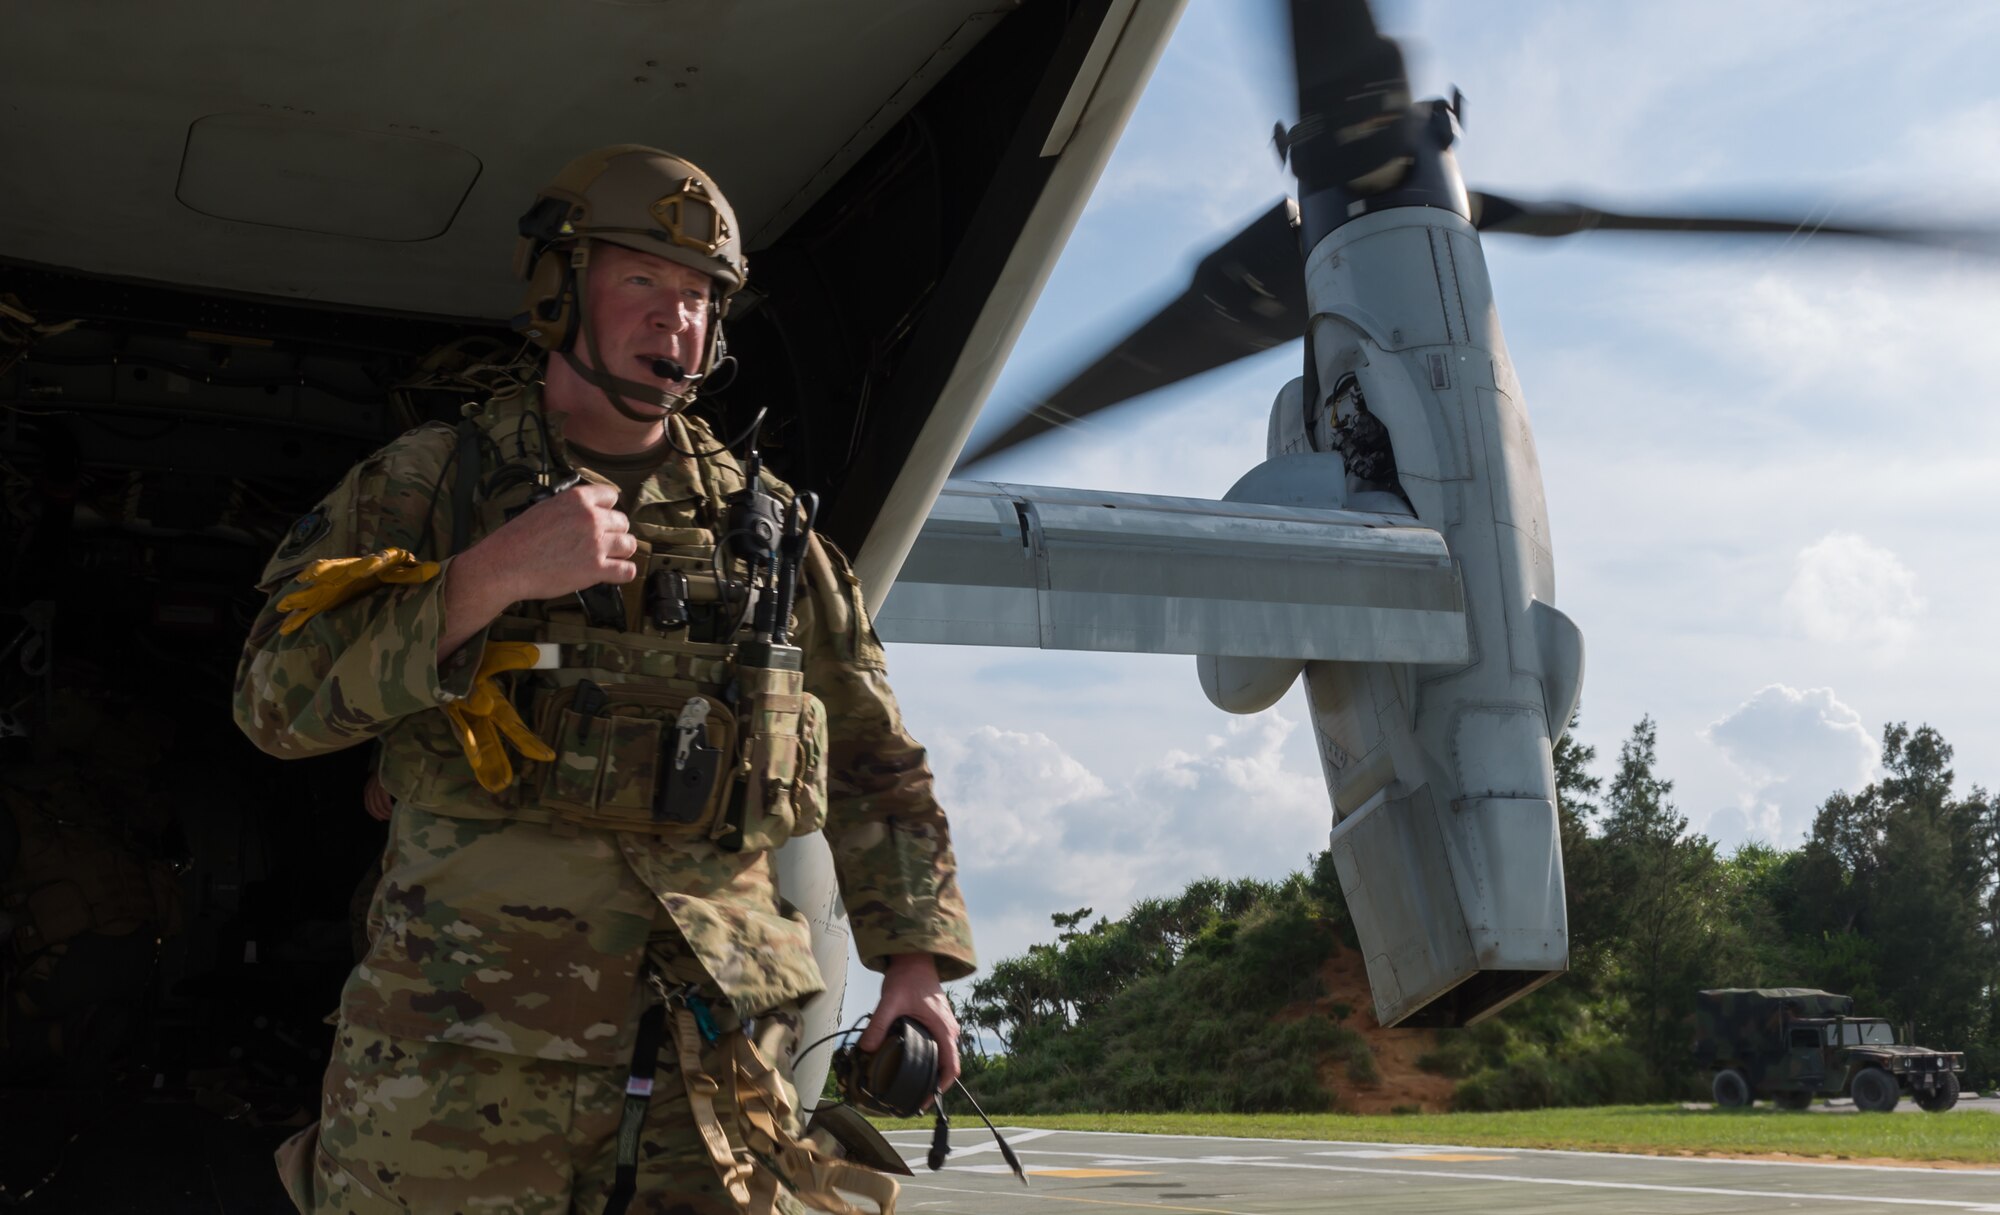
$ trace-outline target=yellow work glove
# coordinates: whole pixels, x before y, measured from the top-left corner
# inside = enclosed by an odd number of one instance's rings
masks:
[[[502,673],[533,668],[540,653],[533,642],[487,642],[468,696],[442,706],[481,786],[496,794],[507,788],[514,778],[513,766],[502,746],[502,736],[525,758],[546,762],[555,759],[555,752],[532,732],[503,693],[495,677]]]
[[[345,603],[384,584],[420,584],[436,577],[441,567],[437,562],[419,561],[413,554],[401,548],[390,548],[367,556],[314,561],[298,576],[303,588],[285,596],[275,606],[288,614],[278,630],[285,636],[296,632],[315,615]]]

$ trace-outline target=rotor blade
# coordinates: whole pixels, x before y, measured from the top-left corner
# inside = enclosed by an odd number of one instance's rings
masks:
[[[1409,105],[1409,86],[1398,44],[1380,34],[1367,0],[1290,0],[1289,6],[1300,117],[1357,107],[1365,114]]]
[[[1474,224],[1481,232],[1500,232],[1542,237],[1559,237],[1592,230],[1802,236],[1825,235],[1940,247],[1977,249],[1982,242],[1993,252],[2000,234],[1990,229],[1923,228],[1890,224],[1842,223],[1809,216],[1734,216],[1703,214],[1655,214],[1608,211],[1572,201],[1556,200],[1525,201],[1475,190],[1469,194]]]
[[[1293,60],[1297,85],[1298,122],[1286,139],[1303,196],[1333,184],[1371,195],[1395,183],[1410,160],[1412,142],[1425,114],[1412,109],[1411,89],[1402,52],[1396,41],[1381,34],[1367,0],[1290,0]]]
[[[961,466],[977,462],[1046,432],[1090,416],[1119,403],[1302,336],[1308,316],[1295,204],[1286,198],[1199,262],[1187,290],[1008,428],[961,461]]]

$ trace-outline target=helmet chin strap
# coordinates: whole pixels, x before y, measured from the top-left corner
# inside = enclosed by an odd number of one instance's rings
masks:
[[[686,408],[693,393],[675,396],[664,391],[657,385],[614,376],[586,364],[571,351],[564,351],[561,356],[571,371],[581,379],[600,390],[618,412],[633,421],[649,423],[658,422]],[[653,412],[644,412],[628,400],[628,396],[636,401],[653,404]],[[592,357],[598,357],[593,340]]]

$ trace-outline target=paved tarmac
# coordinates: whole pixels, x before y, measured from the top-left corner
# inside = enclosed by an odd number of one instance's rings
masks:
[[[1814,1209],[1851,1215],[1873,1212],[1986,1212],[2000,1215],[2000,1169],[1966,1170],[1680,1158],[1537,1150],[1169,1136],[1002,1128],[1031,1175],[1026,1189],[1012,1176],[983,1126],[953,1121],[951,1158],[942,1173],[925,1169],[928,1132],[900,1131],[889,1135],[918,1175],[906,1182],[899,1211],[932,1215],[1124,1215],[1139,1212],[1203,1215],[1288,1215],[1306,1212],[1476,1212],[1493,1215],[1539,1212],[1609,1212],[1674,1215]]]

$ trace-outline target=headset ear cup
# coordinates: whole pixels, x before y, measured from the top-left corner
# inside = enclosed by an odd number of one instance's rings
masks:
[[[914,1087],[911,1103],[913,1113],[920,1112],[924,1101],[932,1096],[938,1088],[939,1064],[940,1053],[935,1039],[927,1029],[913,1019],[905,1019],[905,1035],[910,1040],[905,1053],[914,1056],[905,1066],[906,1082]]]
[[[515,322],[516,328],[541,348],[556,351],[567,350],[573,338],[575,315],[575,281],[567,252],[557,249],[545,249],[537,258],[529,282],[525,300],[526,310]]]
[[[875,1089],[882,1104],[899,1117],[912,1117],[921,1112],[924,1101],[932,1095],[936,1087],[938,1052],[935,1040],[921,1024],[910,1018],[898,1018],[880,1055],[894,1057],[885,1073],[879,1065]]]
[[[866,1055],[851,1047],[842,1047],[833,1055],[832,1068],[844,1101],[862,1110],[902,1118],[915,1117],[937,1088],[939,1052],[934,1037],[919,1023],[909,1018],[898,1018],[879,1049]]]
[[[892,1030],[883,1043],[867,1060],[865,1086],[870,1102],[880,1106],[889,1106],[894,1095],[895,1079],[903,1062],[904,1044],[900,1035]]]

